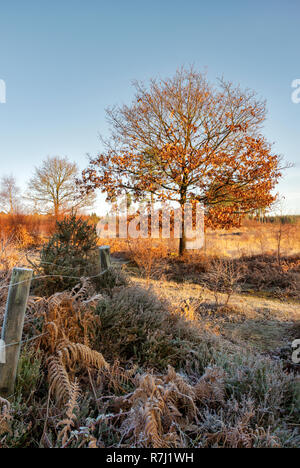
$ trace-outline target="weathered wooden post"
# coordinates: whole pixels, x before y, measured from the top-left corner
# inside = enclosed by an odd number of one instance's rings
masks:
[[[101,272],[108,270],[111,266],[110,247],[111,246],[101,246],[100,248],[99,246],[100,258],[100,266]]]
[[[0,396],[7,397],[13,395],[17,372],[17,368],[20,354],[21,344],[24,322],[25,314],[33,271],[29,269],[18,268],[14,268],[12,274],[7,300],[3,327],[1,337],[2,342],[5,346],[5,363],[0,363]]]

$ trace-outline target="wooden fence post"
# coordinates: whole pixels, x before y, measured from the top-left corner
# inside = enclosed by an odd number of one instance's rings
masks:
[[[110,247],[111,246],[101,246],[100,248],[99,246],[100,260],[100,264],[101,272],[108,270],[111,266]]]
[[[14,391],[18,363],[20,354],[23,329],[25,314],[33,271],[29,269],[14,268],[12,274],[11,280],[9,288],[1,339],[3,344],[5,344],[5,363],[0,364],[0,396],[7,397],[11,396]]]

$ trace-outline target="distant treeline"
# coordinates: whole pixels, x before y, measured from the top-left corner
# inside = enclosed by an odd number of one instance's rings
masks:
[[[271,223],[276,224],[274,223],[280,224],[278,223],[285,224],[296,224],[300,222],[300,215],[280,215],[276,216],[266,216],[260,221],[266,223]]]

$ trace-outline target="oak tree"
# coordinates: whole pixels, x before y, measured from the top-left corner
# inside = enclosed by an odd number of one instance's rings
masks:
[[[275,197],[273,190],[281,174],[280,157],[272,152],[271,146],[260,132],[266,117],[266,106],[264,101],[259,100],[254,91],[244,90],[221,78],[215,87],[207,81],[206,76],[191,69],[179,69],[173,78],[162,80],[152,79],[147,85],[134,81],[135,95],[131,104],[107,109],[107,115],[111,130],[111,137],[105,144],[105,151],[90,160],[88,168],[83,172],[83,182],[87,191],[99,188],[108,194],[108,200],[129,190],[137,200],[149,192],[157,200],[177,201],[184,211],[184,203],[203,203],[206,215],[206,225],[224,228],[239,224],[243,215],[271,205]],[[186,249],[184,231],[180,243],[180,254]]]

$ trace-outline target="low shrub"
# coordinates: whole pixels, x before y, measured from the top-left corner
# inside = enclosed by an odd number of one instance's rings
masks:
[[[12,404],[0,399],[0,447],[129,447],[167,448],[210,447],[248,448],[257,447],[298,447],[300,442],[298,426],[300,403],[299,383],[294,374],[284,372],[281,365],[252,351],[237,346],[202,331],[200,322],[188,320],[168,303],[162,301],[151,291],[135,286],[115,287],[105,296],[97,294],[87,281],[70,292],[57,293],[50,298],[30,300],[26,334],[31,336],[41,319],[42,338],[37,342],[32,342],[24,349],[20,363],[17,391]],[[29,382],[33,383],[32,393]]]
[[[40,262],[38,269],[39,276],[48,276],[40,281],[35,281],[35,294],[40,293],[50,295],[56,292],[72,289],[78,282],[81,277],[92,276],[97,276],[100,271],[100,259],[97,244],[97,235],[95,226],[80,218],[73,214],[56,223],[56,231],[41,251]]]
[[[166,261],[168,254],[168,248],[167,244],[160,240],[156,239],[137,239],[128,241],[129,255],[130,260],[136,264],[139,270],[140,275],[149,280],[151,278],[160,278],[166,270]]]
[[[112,266],[108,271],[98,277],[94,278],[93,282],[97,290],[108,295],[111,295],[114,289],[114,288],[126,286],[129,284],[129,281],[125,271],[117,267]]]
[[[196,366],[199,371],[203,370],[209,362],[209,354],[207,347],[212,345],[207,338],[205,345],[199,329],[197,332],[194,327],[175,313],[170,313],[168,304],[161,302],[150,290],[146,290],[136,286],[131,286],[118,291],[110,298],[104,298],[99,302],[97,309],[102,325],[99,348],[109,348],[113,356],[119,359],[124,363],[130,361],[145,367],[151,367],[159,370],[166,369],[169,364],[178,369],[188,364],[191,369]]]

